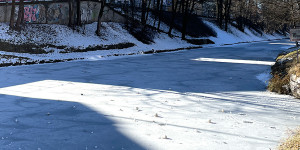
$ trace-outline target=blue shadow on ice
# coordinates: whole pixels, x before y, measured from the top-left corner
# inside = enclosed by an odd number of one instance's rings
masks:
[[[109,119],[105,116],[79,103],[41,99],[28,98],[4,95],[0,95],[1,114],[0,115],[0,140],[0,149],[27,149],[64,150],[101,149],[105,150],[112,149],[122,150],[135,149],[146,149],[136,143],[118,131],[115,126],[115,122]]]

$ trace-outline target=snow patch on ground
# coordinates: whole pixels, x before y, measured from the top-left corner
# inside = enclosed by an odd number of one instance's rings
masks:
[[[225,31],[221,29],[216,25],[211,22],[207,21],[204,21],[204,23],[211,27],[217,34],[217,37],[209,37],[210,40],[214,41],[216,45],[231,44],[245,42],[261,41],[266,40],[270,40],[281,39],[285,37],[283,36],[275,33],[272,35],[264,33],[261,34],[253,30],[248,29],[250,28],[245,27],[245,32],[242,32],[236,28],[230,25],[229,26],[228,32]]]
[[[257,79],[261,81],[267,86],[269,82],[269,81],[271,78],[271,77],[270,73],[260,73],[262,74],[258,74],[256,77]]]

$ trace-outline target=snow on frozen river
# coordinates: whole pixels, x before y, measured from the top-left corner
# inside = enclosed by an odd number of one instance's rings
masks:
[[[76,149],[80,150],[89,149],[134,149],[173,150],[177,149],[188,150],[215,150],[226,149],[247,150],[276,148],[280,140],[286,136],[286,131],[300,125],[300,101],[288,96],[278,95],[266,91],[265,78],[270,70],[270,66],[279,52],[285,49],[290,43],[286,40],[207,48],[171,53],[164,53],[134,57],[124,57],[111,60],[95,61],[84,61],[37,65],[0,68],[0,149],[56,149]]]

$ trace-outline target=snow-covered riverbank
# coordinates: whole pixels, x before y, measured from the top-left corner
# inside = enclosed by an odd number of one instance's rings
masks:
[[[7,42],[14,44],[25,44],[23,47],[26,47],[26,44],[31,44],[43,45],[43,47],[38,47],[33,49],[41,49],[45,53],[37,54],[20,53],[0,51],[0,55],[16,56],[21,59],[16,58],[12,59],[9,57],[2,57],[0,61],[2,63],[18,63],[20,64],[30,62],[38,63],[74,60],[97,60],[112,56],[138,55],[148,51],[181,49],[195,47],[200,47],[181,40],[179,37],[170,38],[167,34],[163,33],[156,34],[152,44],[144,44],[136,39],[118,23],[103,23],[102,36],[100,37],[96,36],[94,32],[96,29],[96,23],[87,25],[79,31],[75,31],[65,26],[59,25],[31,25],[26,27],[24,31],[20,32],[12,32],[8,31],[9,28],[7,24],[2,23],[0,26],[0,41]],[[240,31],[234,27],[230,25],[229,32],[225,32],[209,21],[203,21],[217,33],[217,37],[201,37],[199,38],[209,39],[215,42],[214,46],[220,46],[226,44],[267,40],[278,39],[284,38],[283,36],[276,34],[272,35],[256,33],[256,31],[245,28],[245,32]],[[88,48],[93,49],[92,51],[82,50],[84,52],[70,52],[69,49],[86,49]],[[162,25],[162,29],[169,28],[165,25]],[[121,49],[115,49],[112,47],[120,47]],[[104,50],[97,50],[97,46],[100,49],[106,49]],[[178,34],[180,33],[175,30],[174,32]],[[121,43],[126,46],[120,46]],[[13,44],[11,47],[14,48]]]

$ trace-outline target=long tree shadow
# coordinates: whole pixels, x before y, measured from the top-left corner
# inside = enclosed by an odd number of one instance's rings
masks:
[[[0,145],[1,149],[52,149],[58,150],[71,149],[75,150],[90,149],[145,149],[144,147],[127,137],[115,127],[116,123],[105,116],[80,103],[42,99],[28,98],[4,95],[0,95],[1,112],[0,115]]]

